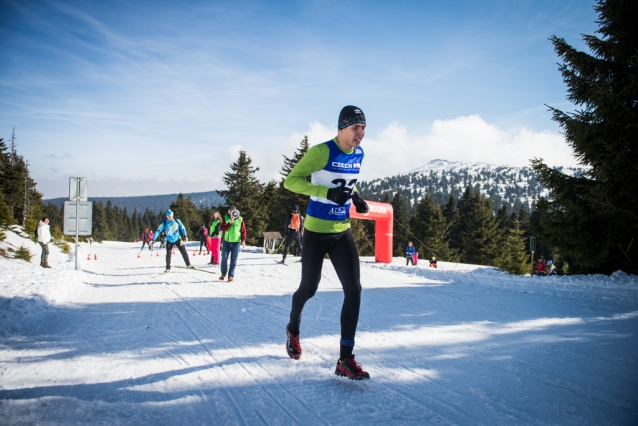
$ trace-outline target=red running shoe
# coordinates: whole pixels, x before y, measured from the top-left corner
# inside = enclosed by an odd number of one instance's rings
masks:
[[[287,338],[286,349],[289,356],[294,359],[300,359],[302,354],[302,350],[299,338],[299,334],[294,335],[289,331],[288,324],[286,327]]]
[[[361,364],[356,361],[353,354],[351,357],[338,360],[335,372],[336,375],[344,377],[347,377],[352,380],[366,380],[370,379],[369,373],[363,370]]]

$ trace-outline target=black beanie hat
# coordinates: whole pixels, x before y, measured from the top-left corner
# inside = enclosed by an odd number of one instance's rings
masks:
[[[341,130],[347,127],[356,123],[366,123],[365,115],[361,109],[355,106],[350,105],[343,107],[339,115],[338,126],[338,130]]]

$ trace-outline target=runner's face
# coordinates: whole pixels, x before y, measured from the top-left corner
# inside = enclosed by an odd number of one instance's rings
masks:
[[[365,135],[365,131],[366,125],[363,123],[357,123],[338,131],[337,139],[342,149],[349,151],[359,146],[360,146],[361,141]]]

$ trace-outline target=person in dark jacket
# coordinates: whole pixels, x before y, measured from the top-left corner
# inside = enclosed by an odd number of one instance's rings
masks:
[[[429,260],[430,266],[430,267],[437,268],[437,261],[436,257],[432,257],[430,261]]]
[[[200,244],[199,253],[201,256],[202,252],[202,246],[204,246],[207,250],[207,255],[210,255],[210,251],[207,244],[207,240],[209,233],[208,228],[204,225],[202,225],[199,230],[196,236],[200,238]]]
[[[145,230],[142,235],[141,240],[142,238],[143,244],[141,250],[143,250],[145,245],[148,245],[150,251],[151,249],[152,234],[150,233],[148,228],[145,228]]]
[[[281,263],[285,263],[286,257],[293,242],[295,242],[294,253],[301,253],[301,249],[304,220],[299,211],[299,207],[296,205],[292,207],[292,212],[287,216],[285,224],[285,236],[286,240],[283,256]]]

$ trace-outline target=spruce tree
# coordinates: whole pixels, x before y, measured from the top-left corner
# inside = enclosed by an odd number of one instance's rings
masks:
[[[0,225],[9,225],[14,223],[10,208],[5,202],[5,198],[1,188],[0,189]]]
[[[284,156],[284,163],[280,171],[282,177],[279,183],[276,202],[270,205],[275,209],[270,212],[273,216],[269,222],[274,224],[278,222],[277,228],[272,230],[278,231],[282,230],[287,216],[295,205],[299,206],[300,214],[305,215],[309,201],[309,196],[295,193],[284,188],[284,183],[285,179],[301,159],[307,152],[309,148],[308,136],[304,136],[296,150],[291,157]],[[310,175],[305,179],[310,183]]]
[[[466,263],[497,266],[497,264],[502,255],[503,230],[498,227],[498,223],[493,214],[490,202],[479,195],[473,195],[463,202],[460,210],[462,226],[461,238],[463,243],[463,251],[461,255],[462,262]]]
[[[174,202],[169,205],[174,214],[174,218],[180,219],[187,231],[188,238],[194,241],[196,233],[197,233],[203,223],[200,215],[190,195],[186,198],[184,198],[184,194],[180,193]]]
[[[224,198],[229,206],[233,205],[238,208],[245,222],[247,234],[247,244],[252,245],[258,245],[264,231],[265,231],[268,212],[262,204],[262,194],[264,190],[264,186],[258,180],[255,175],[259,168],[252,167],[252,160],[245,151],[241,150],[237,161],[231,164],[231,171],[224,174],[223,181],[227,186],[227,190],[219,191],[220,196]],[[227,214],[226,210],[219,212],[223,214]]]
[[[285,216],[282,220],[282,217],[279,200],[279,186],[275,180],[271,180],[268,184],[265,185],[262,197],[263,208],[267,211],[265,232],[280,232],[280,234],[284,235]]]
[[[525,236],[520,221],[514,219],[513,227],[507,230],[503,243],[503,248],[501,257],[498,262],[497,266],[502,269],[513,275],[524,275],[530,272],[531,265],[530,264],[531,259],[528,253],[526,243],[528,240]]]
[[[634,0],[609,0],[598,2],[595,8],[599,16],[599,36],[589,35],[582,36],[591,53],[576,50],[563,39],[553,36],[551,40],[557,53],[564,63],[559,67],[567,87],[568,98],[578,109],[572,113],[552,108],[553,118],[561,127],[567,140],[580,164],[587,168],[583,176],[569,176],[547,166],[542,159],[533,159],[532,165],[540,180],[550,190],[550,198],[536,203],[541,216],[532,220],[531,225],[534,232],[559,252],[573,259],[571,271],[610,273],[620,269],[630,273],[638,273],[638,27],[638,3]]]
[[[444,207],[442,212],[444,217],[446,220],[449,231],[449,244],[451,249],[458,253],[462,250],[462,243],[459,225],[460,221],[460,215],[458,209],[456,200],[454,196],[450,194],[448,201]]]
[[[101,242],[105,240],[110,240],[114,239],[110,232],[105,208],[102,202],[93,202],[92,223],[92,229],[93,233],[92,238],[97,242]]]
[[[410,228],[416,239],[413,243],[421,258],[430,258],[434,256],[443,261],[457,261],[458,257],[449,245],[449,224],[443,215],[442,207],[436,206],[433,199],[429,192],[417,203],[415,215],[410,219]]]
[[[408,241],[412,240],[410,230],[408,211],[406,205],[405,200],[402,196],[401,188],[395,194],[390,204],[392,205],[394,214],[393,233],[393,255],[402,257],[406,254],[404,250]]]

